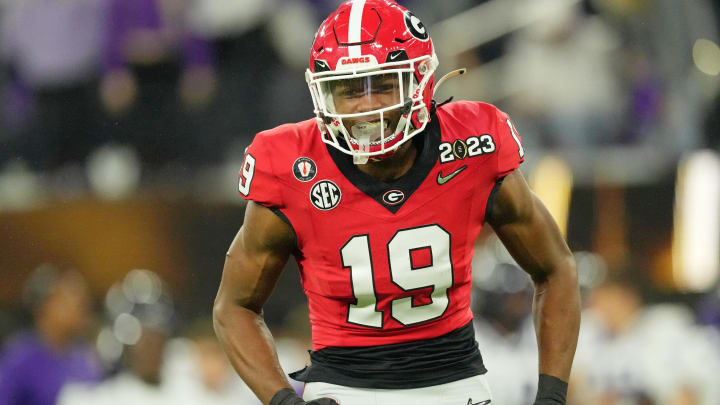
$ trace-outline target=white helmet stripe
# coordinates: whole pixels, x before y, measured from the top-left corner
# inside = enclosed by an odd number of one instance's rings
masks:
[[[362,17],[364,12],[365,0],[355,0],[352,4],[349,20],[348,43],[355,43],[360,42],[361,38]],[[349,46],[349,57],[357,57],[361,56],[361,46],[359,45]]]

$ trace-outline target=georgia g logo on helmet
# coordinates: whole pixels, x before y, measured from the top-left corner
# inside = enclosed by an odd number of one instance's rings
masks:
[[[418,17],[408,10],[405,13],[405,23],[408,30],[412,36],[422,41],[426,41],[430,38],[427,30],[424,25]]]

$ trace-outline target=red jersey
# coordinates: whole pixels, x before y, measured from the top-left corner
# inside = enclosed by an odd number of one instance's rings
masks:
[[[303,287],[308,299],[314,350],[335,346],[375,346],[433,338],[450,332],[470,322],[473,316],[470,308],[471,268],[474,242],[483,225],[493,190],[498,181],[518,167],[524,154],[520,139],[506,114],[489,104],[470,102],[454,102],[438,108],[426,130],[414,138],[419,150],[415,163],[406,175],[390,183],[377,180],[358,170],[349,156],[324,143],[314,119],[278,127],[258,134],[248,149],[240,176],[239,193],[245,198],[275,210],[290,224],[296,233],[298,249],[296,255]]]

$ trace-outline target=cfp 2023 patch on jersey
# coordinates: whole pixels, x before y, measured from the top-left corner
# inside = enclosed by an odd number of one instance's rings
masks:
[[[408,173],[391,184],[376,180],[355,168],[350,157],[323,142],[314,119],[294,124],[287,124],[258,134],[248,149],[239,178],[239,191],[244,198],[281,212],[297,234],[298,251],[296,255],[304,291],[307,295],[315,350],[331,346],[374,346],[432,338],[448,333],[470,322],[471,263],[474,242],[484,222],[489,198],[498,180],[516,169],[523,160],[524,153],[520,139],[506,114],[489,104],[470,102],[453,102],[438,108],[426,130],[414,140],[419,149],[416,161]]]

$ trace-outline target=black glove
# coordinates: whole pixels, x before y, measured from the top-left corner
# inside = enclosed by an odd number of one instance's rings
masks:
[[[269,405],[339,405],[336,401],[328,398],[322,398],[306,402],[301,398],[291,389],[286,388],[277,392],[272,398]]]
[[[538,390],[534,405],[566,405],[566,400],[568,387],[568,383],[556,377],[545,374],[540,374],[539,379]]]

